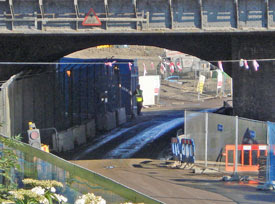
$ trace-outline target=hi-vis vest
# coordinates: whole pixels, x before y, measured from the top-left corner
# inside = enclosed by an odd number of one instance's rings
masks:
[[[139,102],[143,102],[142,91],[143,90],[136,90],[137,94],[136,92],[136,101]]]

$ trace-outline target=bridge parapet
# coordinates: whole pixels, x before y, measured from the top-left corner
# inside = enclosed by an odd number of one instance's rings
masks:
[[[7,32],[48,32],[106,32],[106,33],[115,31],[128,32],[149,32],[147,31],[184,32],[218,31],[237,32],[250,30],[254,30],[266,31],[275,29],[275,1],[267,0],[195,0],[191,1],[185,0],[90,0],[0,0],[0,32],[4,33]],[[99,19],[103,23],[99,26],[83,26],[82,23],[92,7]]]

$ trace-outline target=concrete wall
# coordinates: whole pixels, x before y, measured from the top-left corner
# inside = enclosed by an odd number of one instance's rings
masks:
[[[5,83],[1,86],[0,97],[0,133],[6,136],[11,136],[11,135],[13,132],[14,123],[12,119],[11,119],[15,112],[13,108],[15,104],[15,103],[14,99],[10,104],[10,100],[9,99],[14,96],[13,92],[11,92],[12,88],[9,87],[15,85],[13,84],[17,77],[16,75],[14,76],[13,76]]]
[[[18,74],[10,79],[4,84],[2,86],[0,93],[0,109],[1,121],[3,122],[3,126],[1,132],[8,136],[21,134],[22,136],[26,136],[26,132],[28,128],[28,122],[35,122],[37,128],[41,128],[56,127],[60,129],[64,128],[63,120],[57,120],[61,118],[55,118],[55,115],[59,115],[60,108],[56,107],[56,101],[62,101],[62,97],[55,93],[55,72],[48,73],[44,73],[30,77],[24,74]],[[46,136],[48,132],[44,135],[45,132],[43,131],[42,135]],[[43,142],[43,136],[41,141]]]

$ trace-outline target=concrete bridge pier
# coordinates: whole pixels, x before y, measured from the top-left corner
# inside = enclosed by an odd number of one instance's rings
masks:
[[[272,56],[275,51],[271,39],[266,38],[262,39],[253,37],[247,41],[243,41],[242,39],[235,40],[232,47],[232,55],[234,59],[248,59],[249,70],[244,67],[240,67],[239,62],[232,63],[232,68],[233,86],[234,90],[233,97],[234,113],[239,116],[258,120],[269,121],[275,121],[275,85],[274,81],[275,77],[275,60],[269,59],[268,60],[268,56]],[[266,58],[265,60],[258,60],[259,67],[258,71],[255,71],[252,61],[254,59],[263,59]]]

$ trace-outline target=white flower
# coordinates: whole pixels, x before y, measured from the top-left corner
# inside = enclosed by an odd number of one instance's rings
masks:
[[[103,199],[102,199],[97,203],[100,204],[106,204],[106,201]]]
[[[22,199],[22,195],[21,195],[15,191],[9,191],[9,194],[13,195],[14,198],[18,199]]]
[[[49,204],[49,200],[45,198],[45,199],[41,201],[43,204]]]
[[[38,195],[44,195],[45,191],[42,187],[38,186],[39,187],[34,187],[34,188],[30,190]]]
[[[53,194],[54,193],[56,192],[56,189],[53,187],[51,187],[50,190]]]
[[[55,195],[58,200],[58,202],[66,202],[69,200],[67,198],[62,195],[56,194]]]
[[[77,199],[75,202],[75,204],[85,204],[85,199]]]
[[[100,196],[96,196],[92,193],[90,193],[80,196],[79,197],[75,202],[75,204],[86,204],[84,203],[91,204],[106,204],[106,201]]]

